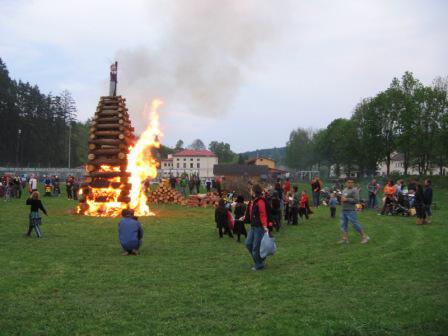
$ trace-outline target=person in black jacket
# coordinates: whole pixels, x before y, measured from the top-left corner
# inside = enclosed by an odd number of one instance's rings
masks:
[[[42,235],[40,227],[41,221],[41,217],[39,213],[39,209],[46,215],[48,214],[47,213],[42,203],[39,199],[39,193],[38,191],[34,191],[29,199],[27,199],[26,204],[31,206],[31,209],[29,217],[29,226],[28,231],[25,236],[30,236],[33,229],[35,230],[37,238],[40,238]]]
[[[424,206],[426,214],[426,223],[430,224],[431,222],[432,211],[431,207],[433,196],[432,184],[430,180],[426,178],[425,182],[424,195]]]
[[[229,228],[228,215],[228,210],[225,206],[225,202],[224,199],[220,199],[218,205],[218,206],[215,210],[215,220],[218,230],[220,239],[221,238],[222,238],[224,234],[228,234],[231,239],[233,236],[232,232]]]
[[[245,222],[246,206],[244,202],[244,198],[241,194],[237,197],[236,204],[234,210],[235,220],[234,229],[234,233],[237,234],[237,242],[240,242],[240,238],[242,234],[243,235],[247,238],[247,232],[245,226]]]
[[[271,218],[273,225],[277,232],[280,230],[281,226],[281,216],[282,218],[281,211],[281,202],[277,192],[275,191],[273,194],[272,198],[270,200],[270,204]]]
[[[417,182],[416,186],[415,199],[414,205],[416,210],[416,215],[417,219],[416,220],[416,224],[419,225],[426,224],[426,219],[425,202],[423,188],[421,184]]]

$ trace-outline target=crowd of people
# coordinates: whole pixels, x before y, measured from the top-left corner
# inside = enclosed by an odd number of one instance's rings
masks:
[[[280,231],[283,212],[286,223],[290,225],[298,225],[299,220],[307,220],[312,212],[310,208],[308,196],[305,190],[300,191],[296,185],[292,186],[288,178],[283,184],[279,179],[273,188],[264,189],[259,185],[254,185],[251,191],[251,198],[246,204],[242,195],[221,198],[215,210],[215,221],[219,237],[226,235],[232,238],[236,234],[238,243],[242,235],[246,237],[245,244],[254,261],[253,271],[265,268],[265,258],[260,257],[260,246],[263,235],[267,233],[272,237],[274,231]],[[357,220],[357,205],[360,199],[359,194],[359,189],[354,187],[353,180],[349,179],[340,198],[341,208],[340,227],[343,234],[339,244],[345,244],[349,243],[348,234],[348,224],[351,223],[353,227],[360,235],[362,244],[368,243],[370,239]],[[332,194],[329,201],[330,217],[335,218],[338,201],[336,195]],[[313,193],[321,190],[321,185],[315,178],[310,186]],[[250,224],[250,230],[246,231],[245,224]],[[317,208],[319,204],[315,203]]]
[[[187,195],[198,194],[201,192],[201,186],[204,186],[206,192],[210,192],[215,189],[220,194],[222,190],[222,179],[219,177],[213,178],[215,179],[208,178],[203,181],[202,182],[201,178],[196,174],[189,175],[185,173],[177,177],[170,173],[169,182],[172,189],[175,189],[180,191],[185,198]]]
[[[219,237],[223,238],[225,234],[231,238],[236,237],[239,243],[244,235],[246,247],[252,257],[254,263],[253,270],[260,270],[264,268],[266,263],[266,258],[260,255],[260,248],[262,240],[265,235],[271,237],[282,228],[282,222],[294,226],[309,219],[313,213],[307,191],[299,189],[297,185],[292,185],[288,178],[283,181],[279,179],[274,185],[263,188],[257,184],[252,186],[250,199],[246,201],[243,196],[230,193],[224,196],[221,191],[221,181],[218,177],[215,181],[205,180],[207,190],[219,191],[221,197],[215,211],[215,221]],[[340,222],[341,238],[338,242],[343,245],[349,243],[348,228],[350,222],[354,230],[360,235],[361,243],[366,244],[370,239],[358,221],[357,217],[358,207],[361,201],[360,196],[360,188],[354,185],[353,179],[347,179],[345,188],[338,193],[332,192],[322,203],[330,208],[330,218],[336,218],[337,205],[341,206]],[[415,181],[410,181],[406,187],[403,180],[393,181],[389,180],[383,189],[384,194],[383,205],[379,214],[386,214],[390,206],[405,195],[412,195],[412,206],[416,209],[417,224],[428,223],[431,216],[432,190],[431,182],[428,178],[423,185]],[[7,190],[12,190],[19,180],[20,191],[27,185],[30,196],[25,203],[30,206],[29,224],[26,236],[30,236],[34,229],[38,239],[43,235],[40,228],[41,220],[40,211],[48,215],[37,190],[38,179],[33,175],[28,179],[24,179],[14,176],[1,177],[2,186],[9,186]],[[124,255],[138,255],[143,239],[143,228],[131,210],[124,210],[122,214],[123,218],[118,225],[119,239]],[[197,176],[184,175],[179,178],[170,177],[170,182],[172,187],[188,188],[190,193],[200,193],[201,181]],[[367,186],[369,208],[378,208],[378,196],[381,190],[381,185],[373,178]],[[316,176],[310,183],[310,188],[312,195],[312,206],[317,209],[321,204],[322,181]],[[45,194],[60,195],[59,180],[57,176],[44,176],[41,180],[45,188]],[[75,177],[68,175],[66,182],[67,199],[76,199],[78,183]],[[17,190],[12,195],[19,198]],[[245,225],[250,225],[249,231]]]
[[[426,179],[423,184],[419,183],[418,181],[412,180],[406,185],[403,179],[398,179],[394,184],[394,180],[388,180],[383,189],[383,205],[378,215],[391,215],[398,213],[408,214],[413,213],[412,209],[415,209],[416,221],[417,225],[427,224],[431,222],[432,210],[433,193],[431,180]],[[368,207],[373,209],[378,208],[378,201],[377,196],[381,189],[380,184],[373,178],[368,185],[367,188],[369,196]]]
[[[34,230],[38,238],[42,237],[42,232],[40,227],[41,223],[41,218],[39,210],[47,216],[47,212],[44,207],[38,189],[38,183],[43,183],[44,197],[60,196],[61,194],[60,178],[56,175],[43,175],[40,179],[36,174],[26,175],[5,174],[0,177],[0,196],[6,201],[10,201],[15,198],[20,199],[23,193],[25,193],[29,195],[26,201],[26,205],[29,205],[31,209],[29,216],[29,221],[28,230],[25,235],[29,237]],[[66,180],[66,186],[67,198],[71,200],[77,200],[79,185],[78,179],[71,175],[69,175]]]

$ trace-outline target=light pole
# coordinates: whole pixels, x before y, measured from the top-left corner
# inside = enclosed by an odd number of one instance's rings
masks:
[[[22,130],[20,129],[18,129],[17,136],[16,154],[16,167],[20,166],[19,165],[19,161],[20,145],[20,139]]]
[[[68,149],[68,167],[70,170],[71,166],[71,136],[72,126],[70,121],[69,124],[69,132]]]

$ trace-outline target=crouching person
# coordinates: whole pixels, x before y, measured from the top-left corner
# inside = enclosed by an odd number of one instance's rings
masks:
[[[124,209],[122,212],[123,219],[119,222],[118,226],[119,240],[121,245],[123,249],[123,255],[128,255],[130,254],[135,255],[139,255],[139,249],[142,243],[143,234],[143,230],[140,223],[134,215],[134,210]]]
[[[265,258],[260,257],[260,247],[261,243],[264,233],[268,231],[268,222],[266,202],[262,195],[262,188],[258,185],[254,185],[253,190],[252,190],[255,198],[250,209],[250,220],[251,228],[249,232],[245,243],[248,250],[252,257],[254,262],[254,267],[251,269],[255,271],[263,269],[265,266]]]
[[[35,231],[37,238],[41,238],[42,235],[40,227],[41,223],[41,217],[39,212],[39,208],[46,216],[47,213],[42,203],[39,199],[39,191],[33,191],[29,199],[27,199],[26,204],[31,206],[31,211],[29,217],[29,227],[26,236],[30,236],[33,230]]]

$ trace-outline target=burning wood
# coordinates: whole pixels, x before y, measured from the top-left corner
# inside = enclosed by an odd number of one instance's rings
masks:
[[[137,142],[126,106],[124,97],[116,96],[116,74],[117,66],[115,62],[114,67],[115,74],[111,73],[110,96],[101,97],[91,125],[88,144],[88,162],[86,166],[87,174],[82,184],[80,200],[77,212],[81,214],[96,216],[119,216],[123,209],[133,209],[136,216],[143,216],[152,215],[147,204],[148,200],[143,187],[144,182],[149,177],[154,179],[157,175],[157,163],[152,157],[151,148],[160,146],[159,139],[160,135],[157,108],[161,105],[161,101],[157,100],[152,103],[150,110],[151,123]]]

